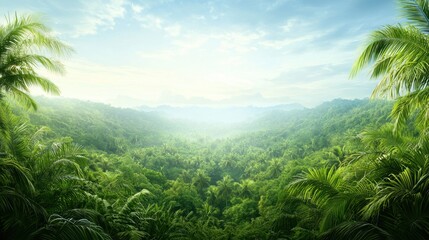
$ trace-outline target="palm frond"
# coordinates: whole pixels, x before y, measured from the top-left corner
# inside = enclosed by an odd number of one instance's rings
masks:
[[[41,142],[42,138],[48,133],[51,131],[49,127],[44,126],[42,127],[41,127],[35,132],[30,136],[29,142],[33,149],[33,153],[36,152],[40,151],[45,147]]]
[[[376,31],[371,35],[365,48],[353,66],[351,73],[352,77],[369,64],[374,63],[371,75],[372,79],[384,76],[375,89],[373,93],[373,97],[379,96],[384,97],[394,98],[403,94],[411,92],[417,89],[425,88],[428,84],[428,80],[425,74],[429,68],[429,37],[421,33],[420,30],[412,26],[387,26],[380,30]]]
[[[3,84],[6,90],[12,90],[13,88],[18,89],[22,91],[29,92],[31,86],[37,86],[42,88],[45,92],[56,95],[60,95],[60,90],[56,85],[46,78],[30,73],[20,73],[18,74],[8,75],[2,76],[0,86]]]
[[[369,128],[362,132],[359,136],[364,144],[368,149],[375,150],[379,152],[388,153],[394,152],[400,150],[404,145],[406,143],[411,141],[411,138],[407,137],[407,133],[405,132],[398,134],[398,132],[394,132],[394,125],[390,124],[386,124],[378,128]]]
[[[111,239],[111,237],[104,232],[101,227],[91,222],[86,219],[82,219],[76,220],[72,218],[63,218],[61,215],[54,214],[49,217],[47,224],[32,234],[33,239],[37,239],[54,240],[58,239],[69,240],[75,240],[79,239],[86,240],[86,239],[103,240]]]
[[[368,203],[367,199],[375,194],[375,183],[371,181],[367,178],[363,178],[355,184],[344,187],[343,191],[338,194],[332,198],[329,202],[329,204],[325,207],[323,216],[320,222],[320,231],[324,232],[330,229],[334,228],[344,222],[358,220],[360,219],[360,210]]]
[[[423,32],[427,34],[429,34],[429,5],[427,0],[399,0],[400,10],[401,8],[402,16],[405,18],[412,24],[418,28]]]
[[[13,188],[9,187],[0,187],[0,212],[2,212],[2,215],[9,214],[15,214],[19,212],[24,216],[32,216],[40,214],[40,213],[45,214],[44,209],[39,206],[31,200],[20,193]]]
[[[10,236],[6,239],[22,239],[31,232],[32,229],[37,229],[39,225],[45,221],[47,214],[43,208],[33,201],[15,189],[10,187],[0,187],[0,230],[3,236]]]
[[[8,93],[26,106],[30,108],[36,109],[36,104],[32,98],[28,95],[31,86],[36,86],[40,87],[46,92],[53,94],[59,94],[60,92],[58,88],[54,83],[38,74],[37,69],[42,67],[53,73],[64,73],[64,66],[57,60],[46,55],[63,56],[72,52],[71,48],[52,36],[50,29],[43,24],[37,16],[31,15],[18,16],[16,13],[13,17],[9,16],[6,23],[0,28],[0,95],[8,94]]]
[[[71,176],[83,177],[83,173],[79,165],[75,162],[71,160],[67,159],[59,159],[53,162],[52,163],[52,168],[59,172],[64,172],[62,173],[69,172],[73,173],[73,175]]]
[[[297,180],[294,181],[288,185],[288,190],[294,195],[300,195],[303,199],[314,203],[319,206],[323,206],[333,197],[339,193],[341,188],[346,184],[343,181],[341,174],[342,168],[336,169],[334,166],[330,168],[309,169],[307,173],[300,175]]]
[[[27,136],[28,132],[28,123],[24,122],[19,118],[8,112],[2,117],[3,125],[3,130],[0,135],[0,139],[2,143],[3,147],[3,151],[8,154],[11,158],[22,161],[29,157],[31,152],[28,144],[28,140]]]
[[[362,210],[363,215],[365,219],[368,219],[379,214],[383,210],[390,207],[400,204],[404,201],[413,201],[413,199],[420,198],[420,196],[427,194],[429,190],[429,174],[423,174],[421,170],[417,171],[413,171],[408,168],[407,167],[404,171],[398,174],[393,174],[388,178],[379,184],[377,194],[370,198],[370,202]]]
[[[128,240],[137,240],[146,239],[144,238],[148,235],[146,232],[138,230],[133,229],[131,230],[120,232],[117,234],[119,238],[119,239]]]
[[[16,187],[25,193],[33,193],[35,190],[31,180],[31,176],[28,170],[16,161],[11,159],[4,158],[0,158],[0,181],[3,186],[12,186]]]
[[[328,240],[332,239],[345,240],[386,240],[395,239],[389,233],[375,225],[365,222],[349,221],[341,224],[321,234],[320,239],[324,239]]]
[[[91,193],[86,192],[84,193],[87,199],[85,202],[91,206],[97,211],[102,212],[106,212],[106,211],[111,205],[108,201],[95,194],[91,194]]]
[[[427,88],[425,89],[417,90],[414,92],[398,98],[394,105],[391,115],[395,121],[395,128],[403,127],[407,124],[407,119],[409,119],[413,113],[416,113],[416,120],[417,126],[421,126],[425,128],[429,126],[429,109],[428,111],[429,103],[428,105],[429,99],[429,89]]]
[[[52,144],[50,154],[52,158],[61,159],[59,158],[76,159],[85,158],[83,155],[83,150],[82,146],[79,145],[74,143],[67,143],[57,142]]]
[[[14,87],[10,87],[8,93],[8,95],[10,95],[16,100],[24,106],[29,109],[32,109],[37,110],[37,105],[35,101],[28,94],[23,91],[19,89]]]
[[[21,48],[16,52],[8,54],[1,65],[0,71],[6,73],[9,75],[18,74],[22,74],[28,72],[33,72],[32,70],[40,66],[41,66],[48,70],[52,72],[61,74],[65,73],[64,65],[58,61],[39,54],[31,54],[25,53]]]
[[[4,52],[8,49],[14,49],[14,47],[36,46],[40,49],[46,49],[53,53],[62,55],[71,53],[73,50],[68,46],[55,38],[51,36],[51,31],[46,25],[42,23],[40,17],[33,15],[24,15],[18,16],[16,13],[14,16],[10,16],[7,18],[7,22],[1,35],[0,44],[0,52]]]
[[[124,213],[123,212],[128,210],[133,203],[134,203],[144,196],[151,194],[147,189],[142,189],[141,191],[128,198],[126,202],[123,206],[120,211],[120,213]]]

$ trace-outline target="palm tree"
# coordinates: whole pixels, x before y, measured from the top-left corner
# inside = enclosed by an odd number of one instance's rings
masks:
[[[64,239],[68,236],[73,236],[73,239],[111,239],[93,222],[79,216],[65,218],[56,214],[48,215],[53,212],[63,212],[71,206],[79,205],[79,203],[85,201],[82,188],[82,172],[80,165],[84,164],[85,159],[80,155],[81,149],[75,145],[54,143],[50,148],[43,147],[40,141],[40,137],[46,129],[42,128],[33,134],[29,134],[29,125],[17,117],[11,114],[6,114],[4,120],[4,127],[0,132],[0,239]],[[85,184],[90,183],[85,180]]]
[[[225,201],[225,207],[228,207],[228,202],[233,192],[234,188],[233,179],[228,175],[221,178],[223,179],[217,182],[217,186],[218,192],[217,191],[218,196],[217,197]]]
[[[44,91],[53,94],[59,94],[60,91],[56,85],[46,78],[38,74],[36,70],[40,66],[53,73],[64,73],[64,66],[57,60],[45,55],[45,53],[51,53],[53,57],[57,57],[65,55],[71,52],[71,48],[55,38],[49,28],[45,25],[36,17],[32,15],[24,16],[19,17],[16,13],[13,17],[7,17],[6,24],[0,26],[0,99],[4,99],[5,95],[10,95],[29,108],[37,109],[37,105],[29,95],[30,87],[35,86],[41,87]]]
[[[252,180],[248,179],[245,179],[240,182],[241,183],[236,184],[239,186],[239,193],[241,197],[247,198],[251,198],[253,195],[253,191],[255,182]]]
[[[270,161],[270,164],[267,170],[268,170],[268,176],[271,178],[276,178],[280,176],[282,172],[283,168],[283,164],[281,160],[277,158]]]
[[[32,229],[37,229],[43,222],[43,220],[47,215],[46,211],[36,203],[32,199],[36,191],[33,183],[33,179],[29,169],[22,165],[20,161],[22,161],[29,157],[29,149],[26,143],[28,142],[26,124],[21,121],[15,116],[8,114],[4,114],[2,120],[2,125],[0,133],[0,239],[18,239],[23,238],[31,233]],[[5,105],[0,103],[1,107]],[[27,231],[23,231],[24,227]]]
[[[83,186],[88,186],[88,181],[84,178],[84,174],[82,170],[87,164],[87,159],[83,156],[81,147],[72,143],[53,143],[51,145],[34,152],[34,157],[28,166],[35,180],[34,184],[39,193],[36,196],[39,203],[43,205],[47,210],[54,210],[54,212],[61,212],[65,209],[76,207],[82,201],[84,201],[84,195]],[[57,198],[55,202],[51,201],[53,197]]]
[[[325,239],[427,239],[429,231],[429,198],[426,194],[429,190],[429,138],[424,135],[419,138],[415,139],[405,133],[398,136],[392,133],[392,125],[388,125],[376,130],[368,131],[362,134],[362,140],[367,146],[367,152],[358,154],[351,162],[345,159],[343,166],[336,169],[335,167],[309,170],[289,185],[289,192],[307,202],[309,206],[314,205],[320,210],[321,216],[316,220],[319,226],[319,238]]]
[[[208,187],[210,186],[210,178],[205,172],[200,170],[200,171],[196,172],[198,173],[193,177],[192,181],[193,185],[194,185],[201,196],[204,196],[204,190]]]
[[[397,99],[391,114],[395,122],[395,131],[398,126],[403,126],[411,114],[417,112],[417,121],[425,127],[429,126],[429,88],[427,88],[429,81],[428,74],[429,76],[429,0],[398,0],[403,16],[408,20],[408,24],[404,25],[389,25],[372,33],[366,46],[354,65],[351,74],[352,77],[367,66],[372,64],[371,75],[372,78],[382,78],[372,93],[372,97],[383,97]]]
[[[367,202],[367,198],[374,194],[374,186],[372,182],[365,178],[355,182],[346,181],[345,174],[349,169],[343,167],[337,168],[333,166],[330,168],[310,169],[305,173],[301,174],[296,180],[289,184],[288,190],[291,194],[296,196],[307,202],[310,206],[315,205],[321,214],[319,219],[313,215],[313,221],[319,224],[319,231],[322,235],[337,236],[335,239],[347,239],[346,237],[341,238],[336,235],[333,235],[334,230],[341,227],[355,222],[361,219],[360,214],[361,209]]]
[[[378,188],[376,194],[370,198],[370,202],[361,210],[365,219],[374,222],[379,226],[384,229],[397,239],[427,239],[429,236],[429,197],[427,194],[429,190],[429,176],[427,171],[414,171],[408,168],[398,174],[393,174],[388,178],[378,184]]]

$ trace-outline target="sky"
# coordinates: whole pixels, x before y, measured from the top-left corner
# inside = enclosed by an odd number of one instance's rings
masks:
[[[350,70],[370,32],[383,26],[400,22],[395,0],[222,0],[214,1],[191,0],[0,0],[2,15],[41,13],[45,22],[57,37],[74,48],[75,52],[70,56],[62,60],[66,67],[66,73],[63,77],[40,71],[60,87],[63,97],[101,102],[116,106],[129,107],[141,105],[155,106],[164,104],[175,105],[241,106],[246,105],[262,106],[289,103],[299,103],[309,107],[337,98],[355,99],[369,97],[377,81],[368,79],[368,72],[364,72],[354,79],[349,79]],[[36,89],[33,94],[42,93]]]

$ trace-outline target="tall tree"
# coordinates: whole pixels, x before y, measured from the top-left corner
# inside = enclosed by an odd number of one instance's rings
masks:
[[[0,26],[0,99],[4,99],[5,95],[10,95],[16,99],[27,107],[37,109],[35,101],[29,95],[30,87],[35,86],[40,87],[46,92],[59,95],[60,91],[54,83],[42,76],[37,71],[38,67],[43,67],[47,70],[54,73],[64,73],[64,66],[55,58],[66,55],[72,51],[71,48],[53,36],[52,31],[35,16],[31,15],[25,16],[20,16],[16,15],[7,17],[5,24]]]
[[[396,127],[404,125],[406,121],[412,113],[417,112],[417,121],[425,127],[429,126],[429,88],[427,88],[429,81],[429,0],[398,0],[403,17],[409,21],[404,25],[388,25],[372,33],[362,53],[355,63],[352,70],[351,76],[354,76],[368,65],[372,65],[371,70],[371,78],[382,78],[372,93],[372,97],[383,97],[397,99],[391,114],[395,122]]]

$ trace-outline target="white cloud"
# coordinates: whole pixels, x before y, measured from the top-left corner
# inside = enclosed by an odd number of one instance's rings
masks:
[[[142,6],[137,4],[131,3],[131,8],[134,13],[138,14],[142,12],[143,11],[143,7]]]
[[[220,41],[220,51],[230,51],[232,50],[243,53],[252,51],[258,49],[256,48],[257,44],[256,43],[263,38],[266,34],[262,31],[251,32],[247,31],[240,32],[229,32],[215,35],[211,37]]]
[[[188,97],[204,97],[212,99],[222,99],[226,97],[236,95],[241,93],[241,86],[240,81],[234,81],[239,77],[238,74],[219,73],[215,72],[209,73],[202,71],[197,68],[191,72],[187,69],[175,68],[161,68],[157,70],[143,67],[111,66],[103,65],[84,60],[73,59],[65,63],[68,73],[64,76],[53,75],[45,71],[41,72],[59,86],[62,91],[62,96],[67,97],[112,103],[108,101],[119,96],[127,96],[131,98],[141,99],[144,102],[148,102],[153,103],[157,102],[162,94],[169,92],[174,95],[182,95]],[[37,90],[32,93],[39,94],[42,92]]]
[[[123,17],[125,13],[125,0],[111,0],[107,1],[97,0],[93,0],[89,1],[83,1],[83,16],[79,19],[78,19],[73,33],[74,37],[79,37],[79,36],[96,34],[100,28],[107,29],[111,29],[115,26],[115,22],[117,18]]]
[[[180,35],[181,31],[181,26],[177,24],[173,24],[175,25],[166,26],[164,29],[169,35],[175,37]]]
[[[134,15],[134,19],[138,21],[141,25],[143,28],[150,29],[155,29],[160,30],[169,36],[173,37],[177,37],[181,34],[182,30],[182,26],[176,23],[170,24],[168,23],[163,19],[162,18],[152,14],[148,14],[143,12],[144,13],[136,14]]]
[[[170,60],[179,55],[180,55],[180,53],[176,51],[168,50],[161,50],[159,51],[149,52],[145,51],[138,54],[141,58],[145,59],[154,60]]]
[[[357,94],[370,87],[359,81],[346,81],[348,69],[335,66],[350,64],[356,55],[362,32],[380,23],[350,16],[353,12],[332,11],[337,8],[319,8],[326,3],[319,3],[315,6],[302,4],[295,0],[276,0],[244,5],[222,1],[163,1],[137,0],[84,0],[66,1],[50,0],[43,4],[33,1],[15,0],[5,2],[46,13],[55,17],[54,28],[62,31],[57,33],[75,47],[76,55],[85,60],[75,60],[67,62],[68,76],[51,78],[61,87],[64,96],[105,102],[120,95],[155,102],[163,95],[180,95],[186,98],[226,99],[242,95],[259,93],[268,98],[281,98],[287,95],[299,100],[317,102],[328,99],[332,96],[339,97],[352,93]],[[72,32],[75,37],[97,33],[107,29],[113,29],[108,38],[103,35],[79,39],[69,38]],[[285,3],[290,1],[291,6],[286,8]],[[374,12],[373,20],[380,16]]]
[[[135,14],[135,19],[139,22],[143,28],[152,28],[161,29],[163,24],[163,20],[161,18],[151,14],[147,14],[143,13],[144,14],[136,15]]]
[[[260,42],[260,45],[268,48],[272,48],[278,50],[286,48],[291,49],[292,45],[297,43],[302,44],[303,42],[307,42],[312,40],[316,37],[312,35],[303,35],[305,36],[301,36],[293,38],[288,38],[280,40],[264,40]]]
[[[299,21],[296,19],[290,19],[285,23],[287,24],[282,25],[281,28],[284,32],[289,32],[295,27],[296,27]]]

